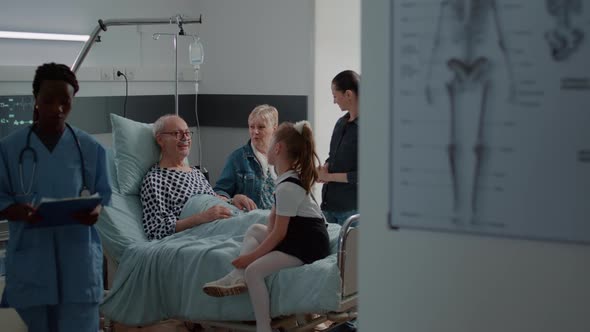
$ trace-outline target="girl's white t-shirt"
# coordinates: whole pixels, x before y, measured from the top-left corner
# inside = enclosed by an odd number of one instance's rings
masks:
[[[310,195],[306,193],[305,189],[295,183],[289,182],[279,183],[290,177],[299,179],[298,175],[295,171],[291,170],[282,174],[276,179],[275,198],[276,215],[292,217],[297,216],[315,218],[323,218],[320,208]]]

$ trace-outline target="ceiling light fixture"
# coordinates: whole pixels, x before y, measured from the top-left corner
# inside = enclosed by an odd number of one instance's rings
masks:
[[[22,32],[4,31],[0,31],[0,38],[11,39],[37,40],[44,40],[67,41],[86,42],[90,36],[87,35],[64,34],[48,33],[38,33]]]

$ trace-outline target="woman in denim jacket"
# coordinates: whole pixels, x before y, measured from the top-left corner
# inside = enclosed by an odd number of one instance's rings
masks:
[[[248,119],[250,140],[243,146],[232,153],[227,160],[221,175],[213,189],[217,194],[229,198],[239,194],[245,195],[252,200],[255,206],[247,208],[271,209],[274,200],[273,193],[275,184],[276,174],[273,167],[268,164],[267,152],[272,136],[278,125],[278,112],[275,107],[268,105],[258,105],[250,114]]]

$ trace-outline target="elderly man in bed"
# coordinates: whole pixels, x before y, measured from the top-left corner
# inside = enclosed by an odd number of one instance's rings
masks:
[[[216,205],[202,212],[180,219],[181,212],[188,199],[194,195],[205,194],[216,196],[224,200],[228,199],[217,195],[203,174],[195,167],[189,167],[184,163],[190,152],[192,133],[183,119],[173,115],[165,115],[157,120],[153,126],[154,136],[161,149],[161,159],[148,171],[143,180],[140,193],[143,210],[142,218],[144,230],[149,240],[156,240],[211,221],[228,218],[233,215],[229,208],[221,205]],[[249,210],[255,207],[254,202],[244,195],[237,195],[232,198],[231,203],[241,210]]]

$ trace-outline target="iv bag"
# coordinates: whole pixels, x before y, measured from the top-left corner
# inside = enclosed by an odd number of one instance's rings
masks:
[[[201,43],[199,38],[193,40],[193,42],[189,45],[190,59],[191,65],[195,66],[199,66],[203,63],[204,59],[203,45]]]

